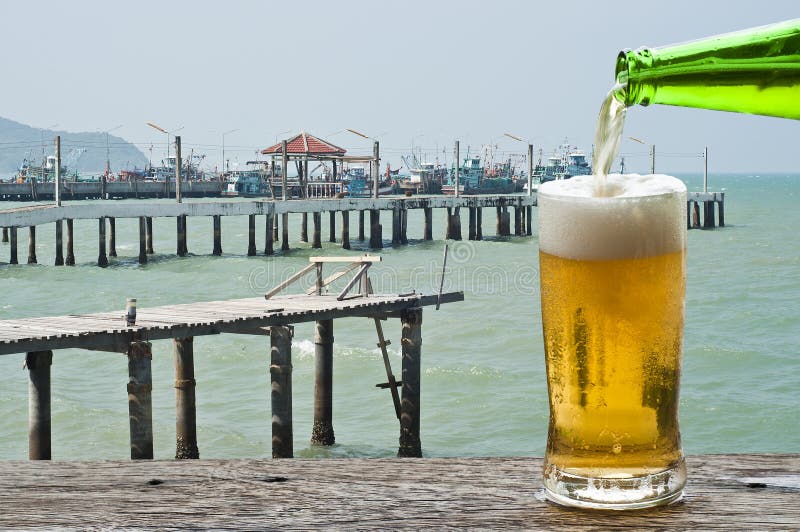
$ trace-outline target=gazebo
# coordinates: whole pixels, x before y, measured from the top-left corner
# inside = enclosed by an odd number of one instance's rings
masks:
[[[281,196],[287,200],[291,195],[286,191],[292,187],[287,181],[287,166],[290,160],[294,160],[296,165],[300,192],[300,197],[306,198],[308,194],[309,171],[308,166],[309,161],[332,162],[331,182],[336,183],[343,162],[371,162],[374,166],[372,173],[377,176],[379,162],[377,144],[373,156],[345,156],[347,150],[301,130],[300,134],[261,150],[261,154],[272,156],[272,175],[275,176],[275,157],[282,157],[281,174]]]

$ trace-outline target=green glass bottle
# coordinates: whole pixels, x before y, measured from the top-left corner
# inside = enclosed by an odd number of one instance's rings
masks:
[[[657,104],[691,107],[800,119],[800,19],[784,22],[660,48],[641,48],[635,51],[623,50],[617,57],[615,97],[627,106]]]

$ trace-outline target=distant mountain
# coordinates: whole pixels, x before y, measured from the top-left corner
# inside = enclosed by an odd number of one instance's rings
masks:
[[[46,155],[54,155],[54,137],[60,134],[62,146],[62,161],[67,162],[69,171],[77,170],[84,173],[104,171],[106,164],[106,133],[88,132],[74,132],[54,131],[36,128],[0,117],[0,175],[8,175],[16,172],[24,158],[36,160],[38,164],[42,157],[42,144]],[[108,135],[108,154],[112,171],[136,167],[143,168],[147,163],[147,158],[136,146],[119,137]],[[68,163],[68,158],[74,150],[84,150],[76,162]]]

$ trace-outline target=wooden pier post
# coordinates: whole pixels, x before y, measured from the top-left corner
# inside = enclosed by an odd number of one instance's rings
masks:
[[[468,207],[468,240],[476,240],[476,207]]]
[[[193,337],[173,338],[175,377],[176,401],[176,459],[199,459],[199,452],[197,444],[196,419],[196,400],[195,393],[196,383],[194,373]]]
[[[274,252],[273,229],[274,223],[274,214],[267,214],[265,222],[265,255],[272,255]]]
[[[401,403],[400,432],[398,457],[421,457],[420,422],[420,392],[421,344],[422,308],[412,308],[401,312],[402,333],[401,338],[402,360],[402,380]]]
[[[289,251],[289,242],[288,223],[289,213],[283,213],[281,222],[282,224],[282,236],[281,251]]]
[[[400,242],[403,246],[408,244],[407,230],[408,214],[408,210],[404,203],[400,211],[401,217],[400,230],[401,228],[400,237]]]
[[[397,247],[400,242],[400,235],[401,231],[400,227],[401,223],[401,216],[399,208],[395,207],[392,211],[392,247]]]
[[[212,220],[213,244],[212,255],[217,256],[222,255],[221,238],[221,215],[213,215]]]
[[[692,203],[692,228],[700,228],[700,213],[699,206],[698,202],[694,201]]]
[[[358,239],[363,242],[365,239],[365,210],[359,210],[358,223]]]
[[[351,249],[350,241],[349,228],[349,211],[341,211],[342,221],[342,231],[341,236],[342,244],[342,248],[347,250]]]
[[[712,201],[704,201],[704,228],[714,228],[716,224],[715,223],[715,214],[714,209],[716,201],[710,200]]]
[[[146,217],[145,220],[146,227],[145,240],[146,249],[145,250],[146,254],[154,254],[153,241],[153,221],[152,217]]]
[[[108,267],[108,261],[106,253],[106,223],[104,217],[100,217],[98,220],[98,258],[97,265],[100,267]]]
[[[311,439],[311,443],[315,445],[333,445],[335,441],[334,431],[332,422],[333,372],[333,319],[316,321],[315,326],[315,377],[314,400],[314,419]]]
[[[138,262],[141,264],[147,264],[146,243],[146,222],[145,217],[139,217],[139,251]]]
[[[423,239],[427,241],[432,240],[432,215],[433,209],[430,207],[424,207],[424,218]]]
[[[55,223],[55,266],[59,266],[64,265],[63,248],[63,224],[62,220],[57,220]]]
[[[248,247],[247,256],[256,256],[256,215],[252,214],[248,216]]]
[[[321,212],[313,212],[312,217],[313,225],[312,248],[321,248]]]
[[[533,232],[532,231],[532,206],[527,206],[526,209],[526,232],[527,236],[532,236]]]
[[[301,225],[300,242],[308,242],[308,217],[306,212],[303,212],[301,216]]]
[[[129,382],[127,386],[128,396],[130,431],[130,448],[132,460],[153,458],[152,400],[151,343],[143,341],[135,341],[130,344],[127,354],[128,358]]]
[[[36,226],[29,226],[29,238],[28,255],[27,264],[37,264],[36,249]]]
[[[291,375],[292,371],[291,356],[291,345],[292,329],[287,326],[271,326],[270,333],[271,352],[270,356],[271,396],[272,426],[272,458],[293,458],[292,398],[292,386]]]
[[[448,217],[450,229],[449,230],[450,237],[454,240],[462,240],[461,228],[460,215],[460,207],[456,207],[452,215]]]
[[[74,243],[73,223],[73,219],[66,219],[66,251],[65,264],[70,266],[75,265],[74,248],[73,241]]]
[[[29,374],[29,460],[51,460],[51,394],[50,377],[52,361],[52,351],[27,352],[25,365]]]
[[[369,247],[373,249],[380,249],[383,247],[382,236],[382,227],[380,223],[380,210],[376,209],[370,209],[370,234]]]
[[[329,213],[329,242],[334,243],[336,242],[335,227],[335,223],[336,211],[331,210]]]
[[[7,243],[9,242],[8,233],[8,229],[7,227],[3,227],[2,230],[2,238],[0,241],[3,243]]]
[[[718,222],[719,227],[725,227],[724,218],[724,193],[720,193],[720,199],[717,204],[718,206]]]
[[[179,215],[177,218],[177,229],[178,233],[177,244],[177,254],[182,257],[188,254],[187,239],[187,219],[186,215]]]
[[[111,257],[117,257],[116,246],[116,240],[115,221],[115,217],[108,217],[109,240],[109,244],[108,255]]]
[[[10,227],[10,254],[9,263],[14,265],[18,264],[18,255],[17,232],[17,227]]]

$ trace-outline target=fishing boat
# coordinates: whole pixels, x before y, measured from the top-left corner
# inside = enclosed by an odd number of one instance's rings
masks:
[[[459,181],[458,188],[459,194],[502,194],[514,192],[515,186],[510,174],[510,164],[506,169],[504,174],[498,174],[495,170],[494,175],[487,175],[486,170],[482,164],[480,156],[468,156],[459,168]],[[455,195],[455,172],[452,170],[446,184],[442,185],[442,192],[447,195]]]
[[[419,162],[416,156],[412,154],[410,157],[403,156],[401,157],[406,167],[409,169],[410,175],[402,178],[398,177],[395,180],[398,191],[407,195],[412,194],[437,194],[441,193],[443,183],[446,179],[447,175],[447,169],[443,166],[435,163]]]
[[[558,151],[548,158],[545,165],[537,164],[533,174],[535,181],[538,177],[538,183],[543,183],[555,180],[567,179],[579,175],[591,175],[592,169],[588,162],[584,153],[576,148],[566,145],[562,145]]]

